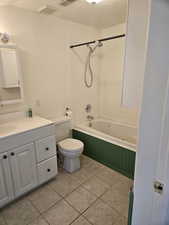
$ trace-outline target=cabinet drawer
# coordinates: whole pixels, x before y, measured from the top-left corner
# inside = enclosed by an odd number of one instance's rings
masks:
[[[38,141],[36,141],[36,147],[37,161],[40,162],[44,160],[49,159],[51,157],[56,155],[56,141],[55,136],[49,136],[49,137],[42,139]]]
[[[43,162],[39,164],[38,165],[38,176],[39,184],[41,184],[47,181],[56,176],[57,172],[57,160],[56,156],[50,159],[46,160]]]

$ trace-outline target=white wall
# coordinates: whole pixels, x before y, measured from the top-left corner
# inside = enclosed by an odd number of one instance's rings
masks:
[[[100,50],[100,58],[99,89],[99,115],[102,117],[107,118],[112,120],[126,123],[136,125],[137,121],[137,110],[133,109],[127,108],[121,105],[122,92],[122,88],[124,58],[125,42],[125,38],[116,39],[111,41],[104,42],[104,46]],[[101,35],[103,37],[107,37],[121,34],[125,33],[126,28],[125,24],[121,24],[102,30]]]
[[[18,45],[20,52],[23,74],[25,96],[27,105],[33,106],[34,111],[43,116],[62,116],[66,106],[70,106],[76,110],[76,120],[80,120],[83,111],[86,103],[91,103],[96,110],[97,106],[97,96],[96,83],[94,88],[89,91],[87,88],[84,88],[83,80],[84,62],[82,63],[73,52],[69,49],[69,45],[73,43],[89,40],[95,38],[98,32],[94,29],[83,25],[62,20],[52,16],[46,16],[11,7],[0,7],[0,32],[8,32],[12,37],[12,41]],[[21,104],[16,106],[5,107],[1,112],[16,110],[24,107]],[[84,61],[86,52],[79,49],[80,56]],[[74,97],[74,101],[72,101],[72,96]]]
[[[92,58],[92,62],[94,74],[94,83],[93,87],[89,89],[84,86],[84,70],[86,58],[88,50],[85,46],[73,49],[68,48],[70,44],[82,42],[123,33],[125,33],[125,25],[120,25],[100,31],[93,28],[76,23],[69,22],[68,20],[62,20],[52,16],[46,16],[13,7],[0,7],[0,32],[8,32],[11,36],[13,42],[17,44],[20,50],[20,55],[23,73],[25,99],[27,105],[33,107],[35,112],[42,116],[51,117],[59,117],[64,115],[65,107],[70,106],[73,110],[73,117],[75,122],[80,122],[86,119],[85,105],[92,104],[92,113],[95,117],[99,116],[113,120],[131,124],[135,124],[137,119],[137,112],[133,110],[121,107],[122,81],[123,55],[124,51],[124,39],[121,39],[105,42],[103,48],[97,49],[95,54]],[[27,109],[23,104],[0,108],[0,113],[19,110],[17,109]]]

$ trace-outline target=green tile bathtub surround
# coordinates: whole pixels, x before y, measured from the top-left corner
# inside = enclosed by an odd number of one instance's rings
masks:
[[[73,129],[72,134],[74,139],[75,138],[80,140],[85,143],[84,144],[84,150],[83,154],[84,154],[105,165],[112,169],[117,171],[126,176],[133,179],[134,178],[135,162],[135,157],[136,153],[128,149],[126,149],[120,146],[107,142],[103,140],[87,134],[77,130]]]

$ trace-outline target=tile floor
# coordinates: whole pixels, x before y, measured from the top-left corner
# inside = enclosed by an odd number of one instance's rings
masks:
[[[0,225],[106,225],[127,225],[128,199],[128,193],[129,189],[132,184],[131,180],[93,160],[83,155],[81,159],[82,169],[70,175],[61,169],[57,178],[25,196],[0,211]]]

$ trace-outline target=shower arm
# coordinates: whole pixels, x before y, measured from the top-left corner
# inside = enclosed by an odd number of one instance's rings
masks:
[[[120,38],[125,37],[125,34],[120,34],[122,35],[111,36],[113,37],[102,38],[104,39],[95,40],[88,42],[81,43],[79,44],[71,45],[70,48],[74,48],[86,45],[95,44],[97,42],[101,42],[108,41],[113,39],[117,39]]]

